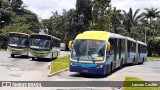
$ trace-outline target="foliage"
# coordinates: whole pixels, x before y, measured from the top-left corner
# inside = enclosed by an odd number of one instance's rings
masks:
[[[76,5],[76,17],[74,18],[74,22],[75,21],[77,25],[76,26],[76,30],[80,33],[82,33],[84,31],[89,30],[90,24],[91,26],[92,18],[92,1],[90,0],[77,0]]]
[[[149,51],[150,50],[153,52],[155,52],[159,54],[160,56],[160,37],[150,37],[148,40]],[[150,53],[149,52],[149,54],[150,54]]]
[[[93,0],[92,4],[93,6],[92,14],[93,16],[92,22],[93,26],[92,24],[92,29],[96,30],[109,31],[108,29],[110,29],[105,27],[111,27],[111,23],[109,22],[108,22],[110,18],[111,17],[107,16],[108,12],[107,8],[108,10],[110,6],[109,2],[110,3],[112,1],[109,0]]]
[[[75,38],[75,36],[78,31],[76,29],[77,22],[76,24],[74,20],[76,14],[76,10],[75,9],[71,9],[71,10],[67,12],[67,11],[64,10],[63,14],[61,15],[60,16],[57,12],[53,13],[53,14],[50,19],[46,19],[42,20],[42,23],[44,27],[48,28],[49,32],[49,34],[50,34],[59,38],[63,41],[61,42],[66,42],[72,39],[73,38]]]
[[[40,27],[41,28],[47,28],[50,35],[60,38],[62,42],[66,43],[75,38],[77,34],[81,33],[87,30],[94,30],[107,31],[120,34],[126,36],[128,36],[140,41],[145,41],[147,40],[149,47],[149,48],[154,49],[155,45],[149,43],[154,41],[150,39],[151,35],[155,37],[160,35],[160,10],[159,12],[157,8],[145,8],[145,12],[143,12],[139,14],[140,9],[136,9],[134,13],[131,7],[128,12],[127,12],[123,10],[119,10],[114,7],[110,4],[111,0],[77,0],[76,5],[76,9],[65,10],[64,9],[62,15],[57,12],[52,12],[52,16],[48,19],[43,19],[41,23],[39,23],[37,16],[37,15],[28,10],[25,9],[26,6],[23,4],[23,0],[0,0],[0,33],[1,41],[4,43],[9,32],[13,31],[29,33],[38,33]]]
[[[120,30],[122,29],[119,29],[123,27],[121,25],[122,23],[121,24],[123,17],[121,16],[124,16],[120,13],[121,11],[122,10],[117,10],[115,6],[113,9],[114,10],[111,10],[107,16],[109,16],[110,17],[111,25],[113,28],[112,32],[115,33],[120,33],[121,31]]]
[[[133,14],[133,12],[132,8],[130,8],[128,13],[125,12],[127,11],[122,11],[124,12],[123,23],[125,28],[128,32],[130,35],[131,31],[132,26],[133,26],[137,25],[138,21],[139,20],[141,16],[139,14],[137,17],[137,15],[140,10],[141,9],[137,9]]]
[[[153,36],[152,33],[153,31],[152,26],[152,22],[154,18],[160,18],[160,17],[159,13],[160,15],[160,11],[156,11],[159,9],[157,8],[154,9],[152,6],[152,8],[148,9],[150,8],[145,8],[145,12],[141,13],[141,17],[142,15],[144,19],[147,19],[147,21],[149,24],[149,28],[150,28],[148,37],[149,36]]]
[[[11,9],[11,3],[10,5],[9,0],[0,0],[0,28],[4,27],[4,26],[9,24],[10,23],[11,11],[12,7]]]
[[[11,0],[11,6],[13,10],[13,11],[17,11],[21,9],[22,7],[23,1],[21,0]]]
[[[0,0],[0,39],[1,43],[5,43],[4,47],[6,47],[5,45],[6,45],[7,37],[9,32],[20,32],[29,33],[27,34],[36,33],[34,32],[38,33],[39,31],[39,27],[40,25],[36,14],[31,12],[31,11],[24,9],[23,2],[22,0]]]
[[[83,32],[87,30],[89,30],[92,19],[92,9],[91,0],[77,0],[76,7],[76,9],[70,9],[69,11],[63,10],[63,11],[62,15],[58,14],[58,12],[53,12],[53,15],[49,18],[51,19],[46,19],[42,20],[42,23],[45,28],[48,28],[49,32],[49,34],[50,34],[59,38],[63,41],[61,42],[67,42],[74,38],[75,38],[76,35]]]

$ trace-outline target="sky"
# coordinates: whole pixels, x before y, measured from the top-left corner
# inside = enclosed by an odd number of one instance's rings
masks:
[[[74,8],[75,8],[76,0],[23,0],[24,4],[28,6],[27,9],[31,10],[32,11],[38,15],[39,19],[46,19],[50,18],[50,17],[52,14],[52,12],[59,11],[57,12],[62,13],[63,11],[63,9],[68,10]],[[154,8],[158,8],[160,11],[160,0],[111,0],[111,2],[112,6],[118,8],[116,9],[121,9],[127,11],[129,11],[130,6],[135,12],[136,9],[140,9],[141,11],[139,12],[143,12],[144,10],[144,8],[149,8],[153,7]]]

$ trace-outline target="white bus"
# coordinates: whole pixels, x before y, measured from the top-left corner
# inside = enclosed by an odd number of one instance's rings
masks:
[[[29,44],[28,39],[29,41],[29,35],[24,33],[12,32],[10,32],[8,36],[8,41],[7,50],[11,55],[11,57],[14,57],[16,55],[21,55],[28,56],[28,52]]]
[[[30,46],[29,52],[30,50],[29,56],[31,56],[33,60],[36,58],[46,58],[50,59],[57,58],[59,56],[60,52],[60,44],[61,40],[60,39],[50,35],[42,34],[32,34],[29,39],[29,45],[30,43],[29,47]]]

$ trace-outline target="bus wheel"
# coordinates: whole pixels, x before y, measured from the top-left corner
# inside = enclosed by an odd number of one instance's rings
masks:
[[[12,59],[14,56],[14,54],[11,54]]]

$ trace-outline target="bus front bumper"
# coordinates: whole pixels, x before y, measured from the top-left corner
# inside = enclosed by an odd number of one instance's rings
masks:
[[[87,68],[83,67],[75,66],[70,65],[70,72],[76,72],[90,74],[97,74],[102,75],[106,74],[105,67],[99,68],[94,67],[96,68]]]
[[[7,50],[10,54],[21,55],[28,55],[28,49],[20,49],[12,48],[8,47]]]

